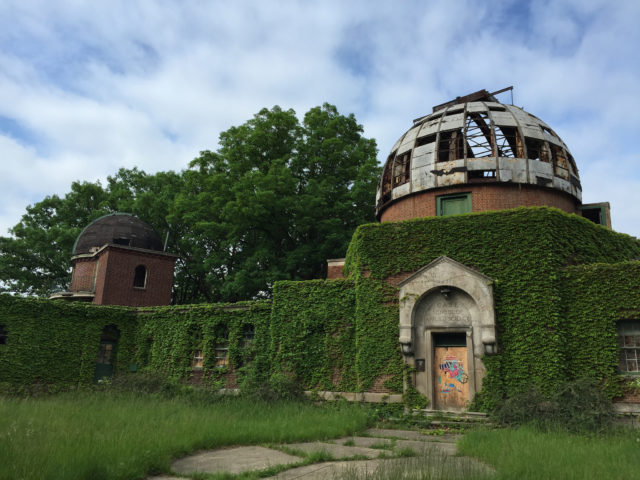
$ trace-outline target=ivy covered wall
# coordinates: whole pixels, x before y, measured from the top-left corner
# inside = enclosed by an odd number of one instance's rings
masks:
[[[356,391],[357,383],[355,364],[356,349],[355,338],[355,292],[353,282],[340,280],[315,280],[298,282],[277,282],[274,287],[273,308],[271,318],[271,343],[269,355],[274,360],[273,369],[293,374],[305,389],[313,389],[333,391]]]
[[[45,384],[70,385],[92,381],[102,328],[114,323],[121,332],[116,371],[127,371],[135,364],[138,370],[156,371],[172,378],[190,379],[195,373],[191,363],[196,350],[202,351],[203,366],[199,373],[204,381],[224,380],[227,386],[235,386],[240,367],[249,365],[259,379],[280,371],[294,376],[304,388],[339,391],[402,392],[404,368],[398,342],[398,282],[443,254],[492,278],[496,315],[499,355],[483,358],[488,372],[474,408],[489,408],[498,398],[535,386],[548,393],[566,379],[588,375],[606,379],[614,378],[617,361],[615,320],[640,316],[640,263],[629,261],[640,257],[640,243],[634,238],[605,229],[582,218],[553,209],[538,207],[366,225],[357,228],[348,251],[345,269],[347,280],[279,282],[274,286],[274,300],[232,304],[210,304],[132,309],[0,296],[0,323],[6,334],[6,344],[0,346],[0,382],[14,385]],[[216,365],[216,347],[228,347],[228,365]],[[610,394],[616,393],[613,383],[607,383]]]
[[[51,385],[62,388],[92,381],[102,332],[105,326],[115,325],[120,332],[116,369],[125,372],[134,360],[136,340],[137,318],[131,310],[118,307],[99,307],[88,304],[58,302],[0,295],[0,321],[6,336],[4,345],[0,345],[0,383],[18,388]]]
[[[395,223],[361,225],[355,233],[347,254],[345,270],[356,283],[356,330],[357,362],[362,388],[366,389],[378,378],[385,378],[388,385],[400,385],[401,360],[397,343],[398,310],[396,289],[392,285],[440,256],[445,255],[494,279],[494,295],[500,354],[492,358],[485,358],[487,373],[483,390],[477,399],[476,408],[489,408],[499,397],[536,386],[548,393],[567,377],[565,368],[567,355],[564,339],[566,328],[563,317],[562,280],[565,267],[572,264],[601,262],[610,263],[627,261],[640,255],[640,243],[630,236],[613,232],[575,215],[569,215],[556,209],[539,207],[412,220]]]
[[[567,354],[565,366],[567,374],[573,377],[585,376],[603,380],[610,395],[618,395],[622,393],[618,379],[618,358],[617,325],[618,320],[640,319],[640,261],[631,261],[614,264],[598,264],[569,267],[563,275],[563,316],[566,328],[562,339],[566,344]]]

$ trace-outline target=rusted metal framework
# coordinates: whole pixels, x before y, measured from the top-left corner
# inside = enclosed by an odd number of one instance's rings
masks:
[[[507,182],[533,185],[556,189],[573,196],[577,201],[581,202],[581,187],[576,164],[568,148],[560,138],[546,123],[516,106],[498,102],[494,95],[513,89],[509,87],[492,93],[482,90],[433,107],[433,113],[414,120],[413,125],[394,145],[385,165],[377,193],[377,217],[385,206],[397,199],[413,193],[437,188],[479,182]]]

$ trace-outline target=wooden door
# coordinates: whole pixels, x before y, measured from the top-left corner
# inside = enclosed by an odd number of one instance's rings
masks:
[[[433,365],[434,371],[434,392],[435,408],[442,410],[452,410],[456,411],[464,409],[469,400],[469,391],[467,358],[466,335],[462,334],[442,334],[434,336],[434,361]]]

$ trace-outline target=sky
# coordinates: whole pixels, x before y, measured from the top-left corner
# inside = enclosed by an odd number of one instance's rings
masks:
[[[264,107],[293,108],[301,118],[308,109],[329,101],[343,114],[353,113],[364,129],[364,136],[376,139],[382,163],[397,139],[412,125],[412,120],[431,112],[432,106],[481,89],[493,91],[513,85],[513,103],[547,122],[566,143],[576,160],[582,182],[584,203],[610,201],[613,229],[640,237],[640,150],[632,142],[640,140],[640,7],[638,0],[567,0],[526,2],[522,0],[367,1],[250,1],[2,0],[0,8],[0,236],[17,223],[27,207],[53,194],[65,195],[73,181],[103,181],[121,167],[142,169],[148,173],[183,170],[203,150],[216,150],[219,133],[245,122]],[[508,92],[498,97],[502,102],[512,101]]]

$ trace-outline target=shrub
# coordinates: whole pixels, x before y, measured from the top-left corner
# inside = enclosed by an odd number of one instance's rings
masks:
[[[573,432],[593,432],[602,431],[611,425],[614,415],[611,402],[601,387],[594,379],[584,378],[563,384],[549,397],[545,397],[536,388],[515,395],[503,401],[492,413],[492,419],[502,425],[514,425],[533,424],[544,430],[560,428]]]

